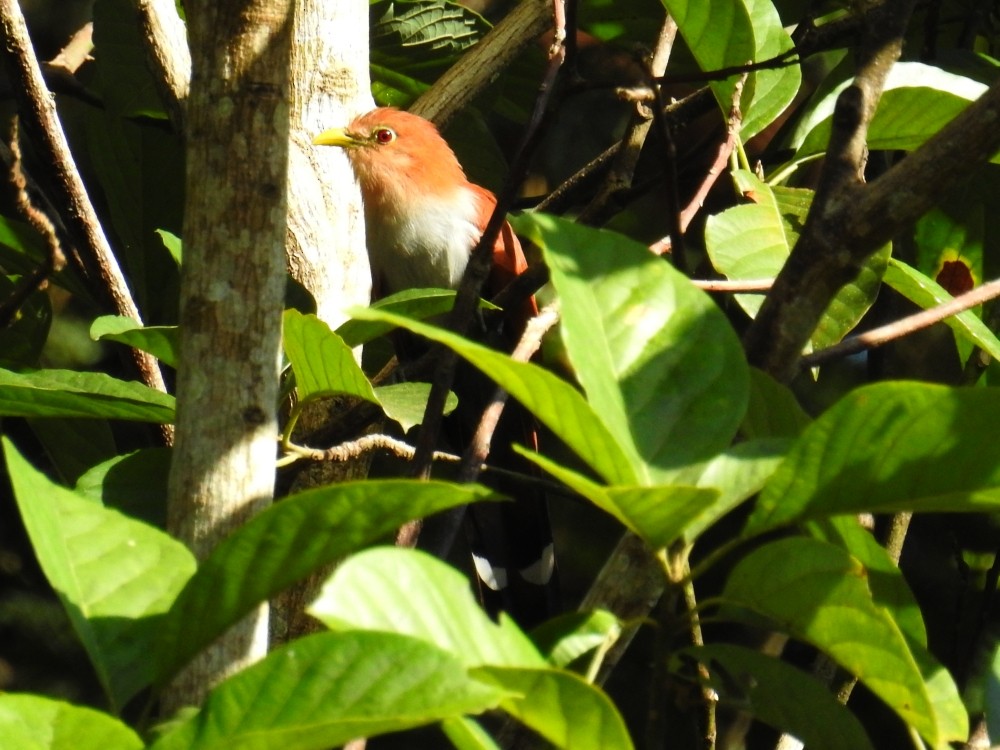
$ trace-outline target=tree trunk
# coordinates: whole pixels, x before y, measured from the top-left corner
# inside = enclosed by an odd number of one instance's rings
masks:
[[[181,362],[177,383],[177,437],[170,478],[168,524],[172,533],[189,545],[200,560],[224,537],[270,503],[273,493],[281,311],[284,288],[289,121],[288,78],[294,0],[189,0],[186,6],[193,75],[186,109],[187,171],[184,236],[185,250],[181,296]],[[263,605],[210,647],[181,674],[164,697],[166,710],[199,703],[210,686],[266,653],[267,609]]]
[[[349,122],[356,115],[373,108],[368,67],[369,4],[363,0],[296,0],[296,17],[293,34],[290,110],[291,126],[289,204],[289,266],[293,277],[309,290],[317,301],[318,316],[334,327],[343,321],[343,308],[353,304],[367,304],[370,290],[370,275],[365,244],[362,204],[347,158],[337,149],[318,149],[310,143],[315,135],[328,128]]]
[[[291,121],[288,258],[291,275],[315,297],[318,316],[334,327],[344,320],[343,310],[349,305],[365,305],[369,298],[371,277],[366,252],[362,203],[349,163],[339,149],[316,148],[311,141],[315,135],[329,127],[349,122],[355,115],[373,108],[368,69],[368,3],[358,0],[333,3],[322,0],[297,0],[291,75]],[[271,627],[272,642],[284,642],[315,629],[315,623],[303,611],[330,572],[322,569],[275,599]],[[296,474],[294,489],[304,489],[366,476],[369,460],[310,466]],[[311,432],[337,413],[337,401],[325,400],[306,410],[299,422],[300,433]]]

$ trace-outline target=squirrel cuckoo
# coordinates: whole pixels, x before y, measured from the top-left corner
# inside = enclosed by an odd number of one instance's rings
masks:
[[[314,144],[338,146],[345,151],[360,187],[364,206],[368,249],[376,293],[391,293],[411,288],[458,288],[470,254],[478,242],[496,206],[496,197],[489,191],[468,181],[457,157],[432,123],[418,116],[392,108],[379,108],[355,118],[348,127],[326,130],[314,139]],[[504,608],[529,625],[549,612],[554,559],[546,505],[541,494],[499,487],[516,502],[472,507],[469,516],[470,544],[484,602],[492,610]],[[506,221],[494,245],[492,266],[484,294],[491,297],[528,267],[520,243]],[[510,448],[511,442],[535,443],[535,434],[530,416],[520,406],[509,404],[494,436],[491,461],[501,464],[519,460]],[[493,387],[470,369],[457,370],[455,388],[468,419],[476,419]],[[505,316],[506,335],[520,336],[528,317],[537,312],[533,298]],[[466,436],[471,435],[471,427],[464,425]]]

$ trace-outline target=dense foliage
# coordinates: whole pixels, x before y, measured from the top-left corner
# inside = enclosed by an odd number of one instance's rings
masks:
[[[0,499],[0,748],[323,748],[387,733],[380,746],[498,747],[503,712],[563,748],[689,747],[772,747],[785,732],[818,750],[951,746],[975,729],[999,731],[996,592],[1000,546],[992,506],[1000,504],[996,316],[987,302],[866,352],[775,367],[750,367],[745,347],[766,291],[714,292],[695,280],[751,281],[774,278],[808,230],[836,120],[834,105],[851,83],[871,20],[892,4],[746,0],[580,1],[574,64],[552,95],[514,226],[550,271],[541,301],[559,300],[560,321],[540,364],[520,362],[428,323],[450,305],[451,295],[408,295],[359,311],[336,331],[316,317],[293,284],[283,326],[290,388],[281,467],[307,461],[291,430],[309,403],[336,395],[378,405],[405,432],[422,419],[426,385],[371,386],[387,332],[398,326],[442,344],[497,381],[545,426],[540,452],[522,451],[561,488],[551,494],[568,600],[596,586],[597,610],[563,615],[527,634],[509,617],[493,621],[478,607],[463,571],[421,552],[386,546],[400,524],[452,507],[501,500],[486,486],[380,477],[294,492],[254,518],[201,562],[164,530],[168,449],[157,445],[155,426],[173,421],[175,399],[123,376],[124,346],[152,352],[167,369],[176,366],[177,282],[181,253],[183,143],[163,114],[127,0],[95,0],[93,59],[76,73],[82,88],[59,98],[63,125],[148,326],[106,314],[101,294],[70,266],[25,300],[0,334],[0,408],[7,482]],[[888,231],[865,253],[814,327],[805,349],[818,353],[859,332],[948,301],[998,274],[1000,171],[979,163],[928,212]],[[944,0],[918,5],[867,132],[869,184],[906,160],[998,79],[996,18],[982,4]],[[155,722],[156,696],[194,655],[261,602],[335,561],[340,563],[308,610],[326,629],[279,646],[262,661],[213,687],[203,705]],[[378,1],[371,5],[373,93],[379,103],[407,106],[484,35],[491,22],[456,4]],[[497,188],[532,107],[546,61],[542,44],[530,47],[444,131],[475,180]],[[592,205],[616,160],[585,166],[619,139],[637,106],[620,93],[649,91],[644,53],[656,43],[667,10],[680,30],[658,102],[682,99],[657,117],[624,187]],[[45,259],[44,243],[7,204],[0,219],[0,302]],[[599,571],[623,532],[646,551],[626,574],[607,582]],[[434,724],[444,733],[421,739],[390,734]],[[695,210],[681,240],[674,214],[691,204]],[[604,668],[604,658],[639,631],[631,648]],[[560,196],[541,212],[533,204],[558,187]],[[351,349],[373,343],[362,369]],[[670,237],[674,256],[649,251]],[[859,685],[846,707],[835,694]],[[710,169],[721,152],[724,175]]]

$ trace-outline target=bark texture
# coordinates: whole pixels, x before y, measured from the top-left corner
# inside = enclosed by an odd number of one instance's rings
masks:
[[[181,366],[178,373],[177,437],[170,479],[169,529],[203,559],[223,537],[269,504],[273,494],[280,321],[284,289],[289,123],[288,78],[294,0],[197,0],[186,3],[192,70],[190,92],[185,109],[188,165],[184,232],[185,250],[181,298]],[[198,702],[213,684],[266,653],[268,611],[262,606],[223,636],[180,675],[165,696],[167,710]]]

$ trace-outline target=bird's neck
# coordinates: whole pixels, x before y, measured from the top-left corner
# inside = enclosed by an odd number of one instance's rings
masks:
[[[466,181],[446,191],[425,194],[416,189],[409,194],[390,195],[383,191],[376,195],[365,195],[366,226],[368,247],[374,273],[383,281],[388,293],[410,288],[456,288],[464,272],[469,254],[481,235],[483,210],[479,193]]]

